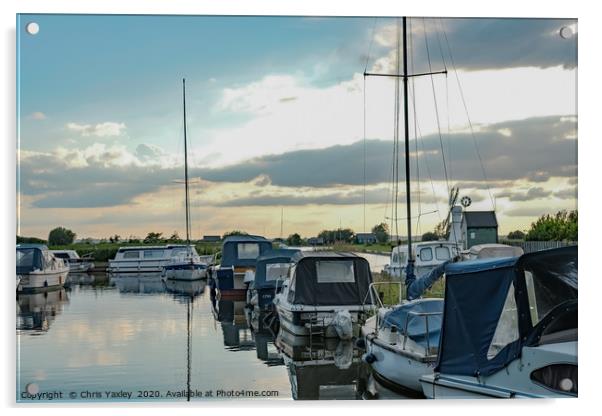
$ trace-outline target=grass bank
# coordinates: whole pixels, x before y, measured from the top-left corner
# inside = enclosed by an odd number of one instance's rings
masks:
[[[382,273],[373,273],[374,282],[381,283],[383,284],[375,285],[383,304],[388,305],[398,304],[400,301],[400,286],[399,279],[391,277],[390,275]],[[444,277],[433,284],[433,286],[424,293],[423,297],[428,298],[444,298],[445,282]],[[401,298],[405,300],[406,294],[405,284],[401,284]]]

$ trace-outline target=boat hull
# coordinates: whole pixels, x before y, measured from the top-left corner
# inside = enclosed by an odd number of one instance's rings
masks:
[[[63,287],[68,276],[69,270],[66,268],[62,270],[44,273],[29,273],[21,276],[17,289],[18,292],[25,292],[49,289]]]
[[[192,263],[180,263],[176,264],[172,264],[165,266],[162,270],[162,276],[169,280],[173,280],[190,281],[199,280],[203,279],[207,277],[206,268],[204,265]]]
[[[394,347],[377,338],[373,335],[366,336],[366,352],[374,356],[375,361],[370,364],[377,377],[383,379],[395,389],[402,391],[409,391],[415,394],[423,394],[422,384],[420,378],[425,375],[433,374],[434,362],[413,359],[410,357],[397,351]]]
[[[319,335],[328,338],[338,338],[339,335],[333,323],[337,311],[329,310],[313,311],[309,309],[301,311],[293,311],[283,306],[279,303],[275,303],[281,327],[285,330],[297,336],[302,336]],[[355,337],[359,334],[361,316],[363,315],[363,311],[355,311],[349,310],[352,321],[352,332]]]

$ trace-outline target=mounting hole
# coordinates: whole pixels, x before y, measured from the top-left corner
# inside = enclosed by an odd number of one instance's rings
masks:
[[[32,35],[36,35],[39,31],[39,25],[35,22],[31,22],[26,25],[26,30],[28,34]]]
[[[26,392],[31,395],[34,395],[38,393],[39,391],[39,386],[35,383],[30,383],[26,385]]]
[[[561,28],[559,32],[561,38],[565,39],[569,39],[573,37],[574,33],[573,29],[569,26],[565,26]]]

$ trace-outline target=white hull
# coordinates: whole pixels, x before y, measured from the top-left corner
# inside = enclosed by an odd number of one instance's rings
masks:
[[[411,390],[418,393],[422,393],[422,386],[420,380],[423,375],[433,374],[433,363],[415,360],[396,351],[393,346],[385,347],[381,342],[368,338],[366,342],[367,353],[372,353],[377,360],[370,364],[374,372],[384,380],[395,385],[398,389],[407,390]]]
[[[17,287],[17,291],[25,291],[58,287],[62,287],[65,283],[69,272],[68,267],[60,270],[45,273],[41,272],[37,273],[35,272],[21,276],[20,281]]]
[[[201,270],[199,269],[175,269],[168,269],[163,271],[163,275],[166,279],[171,280],[192,281],[196,280],[200,280],[206,278],[206,269]]]
[[[281,327],[294,335],[299,336],[319,335],[328,338],[339,338],[338,332],[333,324],[337,311],[330,310],[324,310],[325,307],[307,307],[302,311],[293,311],[283,306],[281,302],[275,302],[276,308],[279,318]],[[352,331],[354,336],[358,336],[360,327],[359,318],[360,313],[356,310],[355,311],[347,309],[351,313],[352,323]],[[308,319],[299,317],[309,313],[315,313],[315,319],[314,317],[311,324]],[[345,307],[339,307],[338,310],[346,309]]]

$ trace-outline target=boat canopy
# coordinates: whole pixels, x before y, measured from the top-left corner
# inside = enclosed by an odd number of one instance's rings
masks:
[[[312,305],[316,306],[323,305],[359,305],[370,302],[370,298],[367,294],[372,281],[372,277],[368,261],[364,258],[351,253],[321,252],[306,252],[300,251],[292,257],[293,263],[291,271],[291,279],[288,296],[288,301],[293,304]]]
[[[255,289],[271,289],[276,287],[276,282],[279,280],[283,280],[288,276],[288,272],[292,261],[291,258],[300,250],[294,249],[275,249],[266,252],[257,259],[256,266],[256,271],[253,285]]]
[[[270,241],[263,237],[251,235],[236,235],[227,237],[223,242],[222,251],[221,267],[244,266],[255,266],[257,258],[273,248]]]
[[[45,267],[47,257],[49,256],[48,249],[45,245],[39,244],[19,244],[16,248],[16,274],[26,274],[36,270],[43,270]]]
[[[471,259],[492,258],[511,257],[515,257],[524,254],[524,252],[521,247],[516,246],[512,246],[503,244],[492,243],[490,244],[481,244],[472,246],[468,251],[468,255],[469,255]]]
[[[405,303],[398,306],[386,313],[380,327],[388,328],[395,327],[400,335],[406,335],[415,342],[424,347],[437,347],[439,344],[443,307],[444,303],[443,299],[420,299],[413,302]]]
[[[447,374],[478,376],[489,375],[503,368],[520,355],[523,346],[536,345],[547,334],[573,331],[574,337],[577,326],[577,247],[573,246],[530,253],[519,257],[488,259],[447,264],[444,312],[438,360],[435,371]]]

